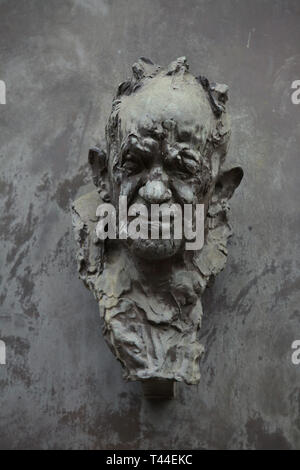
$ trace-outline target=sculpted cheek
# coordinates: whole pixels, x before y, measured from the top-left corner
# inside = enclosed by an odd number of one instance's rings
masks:
[[[194,187],[190,185],[184,184],[183,183],[183,182],[173,178],[171,181],[171,187],[175,192],[175,193],[182,203],[192,203],[195,197]]]
[[[123,180],[120,189],[120,195],[125,196],[127,197],[128,201],[128,203],[130,203],[137,193],[139,189],[142,185],[143,180],[142,176],[138,175],[140,176],[133,177],[126,179]]]

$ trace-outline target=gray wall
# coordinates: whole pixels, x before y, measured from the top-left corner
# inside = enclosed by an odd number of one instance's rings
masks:
[[[7,84],[7,105],[0,105],[1,135],[1,286],[0,335],[7,345],[7,365],[0,368],[0,448],[170,449],[213,448],[300,448],[300,367],[291,363],[291,342],[300,338],[299,311],[299,147],[300,107],[291,103],[291,82],[300,78],[300,4],[298,0],[38,0],[0,0],[0,78]],[[233,127],[230,160],[245,167],[245,179],[233,199],[231,219],[236,234],[230,243],[228,265],[204,298],[205,317],[201,336],[207,350],[201,361],[202,380],[198,386],[179,386],[177,401],[161,404],[150,404],[141,397],[140,384],[123,382],[120,367],[103,340],[96,302],[77,277],[69,207],[70,201],[91,188],[91,176],[87,164],[88,148],[104,135],[104,128],[115,87],[130,75],[130,66],[142,55],[164,65],[182,55],[187,56],[192,72],[229,85]]]

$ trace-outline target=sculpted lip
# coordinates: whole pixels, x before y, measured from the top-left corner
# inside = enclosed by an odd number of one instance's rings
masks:
[[[96,211],[96,215],[99,219],[96,228],[96,234],[99,240],[112,239],[132,239],[136,240],[140,239],[144,240],[148,239],[157,240],[179,240],[186,239],[194,242],[186,242],[185,247],[186,250],[199,250],[203,247],[204,239],[204,204],[184,204],[183,210],[179,204],[174,203],[165,204],[167,203],[146,205],[141,203],[136,203],[132,205],[127,209],[127,196],[119,196],[118,212],[111,203],[100,204]]]
[[[128,221],[129,223],[136,219],[139,219],[139,223],[142,228],[146,227],[155,229],[156,228],[163,229],[167,229],[174,226],[174,214],[171,212],[170,214],[170,208],[173,204],[168,204],[167,207],[163,207],[159,212],[158,218],[151,218],[151,207],[148,212],[148,217],[146,217],[142,214],[133,216],[128,216]]]
[[[171,222],[164,222],[161,220],[153,220],[139,216],[133,217],[135,216],[129,216],[128,219],[129,223],[138,218],[141,229],[147,228],[148,230],[155,229],[159,229],[160,231],[160,235],[162,230],[167,230],[170,228],[172,234],[172,229],[174,225],[173,221],[172,220],[172,215],[170,221]]]

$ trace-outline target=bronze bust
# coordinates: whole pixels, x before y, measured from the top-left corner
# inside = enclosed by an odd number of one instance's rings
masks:
[[[230,137],[230,123],[226,107],[228,87],[223,84],[210,84],[204,76],[195,77],[191,74],[185,57],[181,57],[165,68],[153,64],[151,60],[142,58],[132,66],[133,77],[119,85],[106,128],[106,150],[96,146],[90,150],[89,158],[96,190],[75,201],[72,207],[74,229],[77,242],[77,254],[79,274],[87,288],[92,291],[99,304],[100,313],[104,321],[104,336],[110,348],[122,365],[125,379],[142,381],[147,395],[172,395],[173,383],[180,380],[188,384],[197,384],[200,378],[198,360],[204,349],[197,339],[202,317],[201,297],[207,285],[225,266],[227,255],[227,241],[231,234],[228,218],[228,202],[244,176],[241,167],[226,169],[225,161]],[[184,236],[180,239],[171,235],[169,239],[118,238],[101,240],[97,235],[98,209],[103,204],[111,203],[118,213],[120,196],[127,197],[128,204],[142,203],[146,206],[153,204],[202,205],[204,209],[204,245],[198,250],[185,250]]]

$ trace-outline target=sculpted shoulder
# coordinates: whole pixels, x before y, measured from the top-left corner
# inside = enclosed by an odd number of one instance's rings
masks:
[[[82,196],[73,202],[71,207],[72,213],[72,220],[75,237],[77,245],[76,255],[78,264],[78,270],[81,278],[90,289],[93,284],[93,276],[102,269],[103,253],[103,245],[97,239],[95,231],[97,221],[96,212],[97,207],[103,202],[96,189]]]
[[[97,222],[96,214],[96,210],[99,205],[103,202],[99,195],[96,189],[80,197],[73,202],[72,207],[72,213],[77,215],[83,223],[92,224]]]

